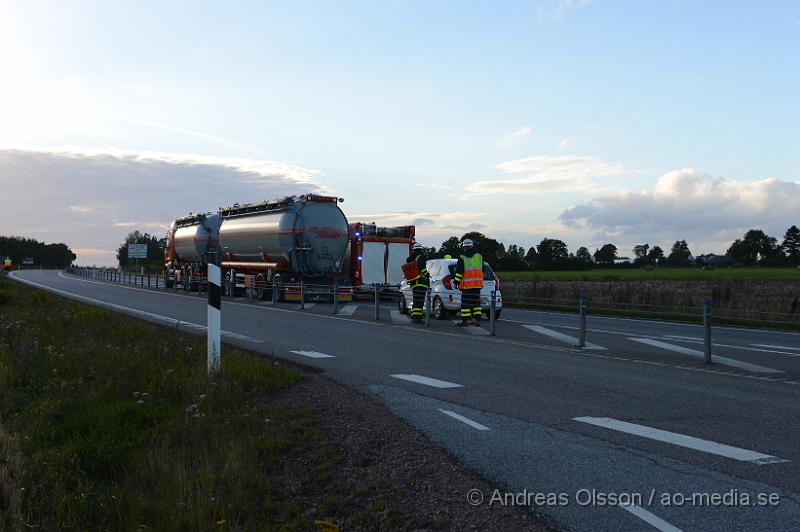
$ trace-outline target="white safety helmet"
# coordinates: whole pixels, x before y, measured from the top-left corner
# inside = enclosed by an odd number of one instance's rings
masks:
[[[420,250],[424,248],[423,247],[422,244],[418,242],[414,242],[413,245],[412,249],[416,250]]]
[[[465,248],[470,248],[474,246],[474,245],[473,241],[469,239],[465,239],[462,243],[462,247]]]

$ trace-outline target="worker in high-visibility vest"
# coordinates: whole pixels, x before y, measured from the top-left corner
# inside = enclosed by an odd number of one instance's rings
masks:
[[[426,261],[422,254],[423,248],[421,244],[415,242],[412,249],[412,254],[406,259],[406,263],[402,267],[403,273],[406,280],[412,291],[412,300],[411,319],[412,323],[424,323],[423,316],[423,309],[427,291],[430,286],[430,276],[426,267]]]
[[[473,325],[480,326],[481,312],[480,295],[483,284],[483,258],[474,247],[472,240],[467,239],[462,242],[463,254],[458,258],[454,280],[457,288],[461,290],[461,307],[460,311],[461,321],[456,325],[460,326]]]
[[[12,267],[12,260],[8,257],[7,256],[4,260],[3,268],[6,270],[10,270]]]

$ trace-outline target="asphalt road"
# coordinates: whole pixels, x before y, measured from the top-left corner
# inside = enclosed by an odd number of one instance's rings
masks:
[[[700,358],[702,330],[700,326],[627,319],[590,317],[587,326],[590,349],[576,349],[565,336],[577,337],[577,315],[505,309],[494,339],[481,328],[458,329],[449,321],[433,322],[431,328],[412,326],[386,302],[376,323],[371,302],[358,302],[344,307],[342,314],[333,317],[331,305],[318,303],[299,313],[296,303],[272,307],[270,303],[223,302],[222,321],[226,341],[318,367],[335,379],[376,394],[393,411],[496,485],[497,492],[464,494],[480,504],[526,504],[560,528],[580,530],[800,530],[800,334],[717,327],[713,334],[715,363],[707,367]],[[76,298],[188,330],[202,331],[206,320],[204,297],[118,285],[51,271],[14,272],[13,277]]]

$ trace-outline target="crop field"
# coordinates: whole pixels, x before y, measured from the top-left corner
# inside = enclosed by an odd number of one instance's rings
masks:
[[[580,271],[534,271],[512,272],[497,272],[502,281],[525,281],[544,280],[567,281],[611,281],[634,280],[729,280],[743,279],[754,280],[795,280],[800,281],[800,271],[792,268],[721,268],[704,271],[700,268],[675,268],[664,267],[648,271],[642,268],[620,269],[600,269]]]

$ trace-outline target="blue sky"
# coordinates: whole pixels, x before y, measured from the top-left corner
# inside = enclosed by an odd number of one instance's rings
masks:
[[[422,241],[431,246],[474,227],[505,242],[529,246],[548,236],[593,249],[611,240],[627,254],[634,243],[648,242],[666,247],[685,237],[695,253],[725,250],[732,240],[754,225],[780,237],[789,225],[799,223],[800,181],[800,4],[794,2],[584,1],[498,2],[39,2],[0,0],[0,61],[5,77],[0,93],[0,180],[13,215],[0,233],[18,233],[72,244],[84,262],[112,262],[112,251],[131,228],[142,227],[159,234],[173,216],[236,201],[252,201],[314,186],[343,196],[348,217],[387,223],[418,222]],[[30,204],[42,204],[42,214],[30,221]]]

